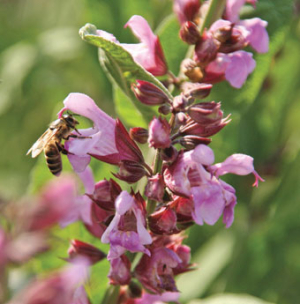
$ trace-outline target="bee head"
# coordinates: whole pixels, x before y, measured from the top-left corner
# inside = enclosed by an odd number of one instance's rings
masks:
[[[75,129],[76,125],[80,123],[70,114],[65,114],[67,115],[63,115],[62,118],[68,125],[71,128]]]

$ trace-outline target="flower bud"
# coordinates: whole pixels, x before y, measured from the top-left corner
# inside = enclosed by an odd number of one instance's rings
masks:
[[[137,142],[141,144],[145,144],[147,142],[148,138],[148,130],[140,127],[134,127],[136,128],[131,128],[129,133],[131,138]]]
[[[148,181],[145,190],[145,196],[146,196],[150,199],[155,200],[159,202],[161,202],[163,201],[164,189],[164,182],[162,177],[160,174],[156,174],[155,176],[148,178]]]
[[[119,171],[116,175],[115,173],[114,176],[121,180],[125,181],[128,183],[134,183],[136,182],[144,176],[145,176],[147,172],[146,171],[143,165],[134,161],[124,160],[119,163]]]
[[[169,102],[169,99],[167,95],[159,88],[153,84],[149,82],[141,80],[137,80],[135,85],[135,83],[134,82],[131,86],[132,89],[137,99],[143,103],[147,105],[157,105]]]
[[[176,114],[175,122],[176,126],[184,125],[186,122],[188,118],[186,114],[182,112],[180,112]]]
[[[197,145],[201,144],[205,144],[208,145],[211,141],[211,139],[204,137],[193,135],[189,135],[182,137],[179,141],[179,142],[182,146],[188,150],[190,150],[194,149]]]
[[[173,101],[172,106],[173,104],[173,109],[177,112],[179,112],[184,111],[186,107],[188,102],[187,98],[185,98],[183,94],[176,96]]]
[[[200,124],[196,122],[192,119],[189,119],[185,125],[181,126],[179,130],[181,134],[190,135],[195,135],[204,137],[208,137],[213,135],[219,132],[222,128],[228,124],[231,120],[227,120],[229,116],[224,119],[221,120],[219,124],[215,125],[214,124],[205,126]]]
[[[193,222],[192,214],[194,210],[194,204],[192,200],[187,198],[179,197],[173,202],[172,203],[172,207],[174,207],[177,217],[177,223],[179,224],[183,224]]]
[[[200,35],[199,30],[196,24],[190,21],[187,21],[182,25],[180,30],[179,35],[182,40],[188,44],[192,45],[197,43],[200,39]]]
[[[216,103],[213,101],[211,102],[204,102],[196,104],[189,108],[188,113],[192,119],[202,125],[208,125],[215,124],[213,125],[219,124],[219,123],[222,119],[223,115],[223,111],[220,110],[221,106],[221,103]]]
[[[198,66],[196,62],[191,59],[187,59],[189,58],[182,60],[181,66],[180,68],[182,73],[188,77],[192,82],[201,82],[201,81],[204,77],[204,73],[201,68],[201,67]]]
[[[172,109],[170,105],[168,104],[163,104],[163,105],[159,107],[158,112],[164,115],[169,115],[167,114],[171,113]]]
[[[71,240],[71,245],[68,250],[69,257],[68,261],[71,261],[79,256],[83,256],[87,258],[91,264],[92,265],[100,261],[106,257],[106,254],[97,248],[87,243],[77,240]]]
[[[171,163],[175,161],[178,155],[178,152],[176,148],[172,146],[169,146],[171,147],[162,150],[161,155],[162,160],[167,161],[165,162],[169,162]]]
[[[148,217],[148,221],[149,227],[152,232],[156,234],[165,234],[169,235],[175,233],[176,233],[177,229],[176,228],[176,223],[177,219],[175,211],[173,209],[165,207],[163,207]]]
[[[200,83],[196,83],[186,82],[182,85],[183,94],[188,98],[202,99],[208,96],[210,93],[212,86],[211,84]]]
[[[213,37],[219,41],[219,42],[224,43],[228,40],[230,39],[232,32],[232,28],[233,24],[228,24],[221,27],[219,28],[213,32]]]
[[[200,5],[201,5],[199,0],[190,0],[184,1],[180,0],[176,0],[175,2],[174,0],[174,12],[176,13],[181,24],[185,22],[186,21],[195,21],[196,18],[199,13]]]
[[[122,190],[120,186],[112,179],[111,178],[108,182],[105,178],[104,180],[98,182],[95,186],[93,194],[85,194],[90,198],[100,207],[106,210],[110,211],[115,210],[114,202],[116,198],[121,192]]]
[[[151,122],[149,126],[149,135],[148,142],[150,147],[154,147],[155,149],[162,148],[168,148],[171,144],[170,134],[171,132],[171,128],[169,124],[166,119],[158,118],[154,118]]]
[[[198,65],[202,67],[206,67],[209,63],[215,59],[220,46],[220,42],[211,36],[204,33],[200,41],[196,44],[194,58]]]

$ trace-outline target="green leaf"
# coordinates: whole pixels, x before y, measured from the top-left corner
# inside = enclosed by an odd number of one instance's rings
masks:
[[[272,303],[264,301],[258,298],[245,294],[219,294],[221,295],[216,295],[203,300],[194,300],[188,303],[189,304],[272,304]]]
[[[105,39],[102,37],[97,36],[96,31],[97,30],[95,26],[91,24],[87,24],[80,29],[79,33],[82,39],[101,49],[99,52],[100,61],[102,65],[114,82],[120,87],[124,94],[126,94],[140,113],[147,118],[147,121],[150,121],[155,111],[149,107],[145,107],[141,102],[137,100],[131,89],[131,84],[138,80],[144,80],[153,83],[163,91],[172,100],[172,96],[170,93],[157,78],[147,71],[140,65],[134,61],[130,53],[124,49],[121,45]]]
[[[137,126],[147,128],[147,121],[145,121],[144,117],[140,111],[132,104],[128,96],[116,85],[114,85],[113,88],[113,93],[115,106],[115,110],[117,114],[117,115],[121,120],[124,123],[128,126],[132,127],[136,127]],[[146,112],[146,108],[150,109],[145,104],[145,110]]]

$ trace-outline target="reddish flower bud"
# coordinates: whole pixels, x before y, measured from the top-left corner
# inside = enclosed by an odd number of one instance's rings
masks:
[[[134,183],[138,181],[140,179],[147,174],[147,173],[144,167],[141,163],[133,161],[128,160],[124,160],[120,162],[119,167],[119,171],[116,175],[115,173],[114,176],[121,180],[125,181],[129,183]]]
[[[182,146],[188,150],[190,150],[194,149],[197,145],[202,144],[206,144],[206,145],[210,143],[211,141],[211,139],[204,137],[193,135],[189,135],[182,137],[179,141],[179,142]]]
[[[148,221],[149,227],[152,232],[156,234],[165,234],[169,235],[178,232],[176,228],[176,223],[177,219],[175,211],[173,209],[165,207],[163,207],[148,217]]]
[[[208,96],[210,93],[212,86],[211,84],[200,83],[196,83],[186,82],[182,85],[183,94],[188,98],[202,99]]]
[[[208,65],[209,63],[215,59],[220,46],[220,42],[211,36],[204,33],[201,39],[197,44],[195,48],[195,52],[194,57],[195,60],[199,66],[204,67]]]
[[[147,105],[157,105],[169,102],[169,99],[167,95],[159,88],[153,84],[149,82],[141,80],[136,80],[137,84],[133,83],[131,87],[137,99],[143,103]]]
[[[176,13],[181,24],[187,21],[195,21],[196,18],[199,12],[200,6],[200,1],[198,0],[175,0],[174,2],[174,6],[173,8],[175,13]]]
[[[175,161],[178,155],[178,152],[176,148],[172,146],[170,146],[170,147],[163,150],[162,149],[161,156],[162,160],[167,161],[165,162],[170,162],[170,163]]]
[[[224,43],[228,40],[229,40],[232,34],[232,28],[233,24],[228,24],[221,27],[219,28],[213,32],[213,37],[219,41],[219,42]]]
[[[188,99],[182,94],[177,96],[176,96],[173,101],[172,105],[174,110],[177,112],[179,112],[184,111],[188,103]]]
[[[171,203],[172,207],[175,209],[177,217],[177,222],[180,223],[184,223],[188,222],[193,221],[192,217],[192,213],[194,210],[194,205],[192,200],[187,198],[182,197],[178,197],[175,201]]]
[[[182,112],[180,112],[176,114],[176,126],[184,125],[186,122],[188,118],[186,114]]]
[[[68,261],[71,261],[75,259],[79,256],[83,256],[87,258],[91,264],[92,265],[100,261],[106,257],[106,254],[97,248],[87,243],[77,240],[73,239],[75,240],[71,240],[71,245],[68,250],[69,257]]]
[[[199,67],[195,61],[187,58],[182,61],[180,68],[182,73],[188,77],[192,82],[201,82],[201,81],[204,77],[204,72],[203,72],[201,67]]]
[[[163,201],[164,189],[164,182],[162,177],[160,174],[156,174],[155,176],[148,178],[148,181],[145,190],[145,195],[150,199],[155,200],[161,202]]]
[[[108,181],[105,179],[95,184],[95,186],[93,194],[85,194],[90,198],[100,207],[106,210],[107,210],[111,211],[115,209],[114,202],[116,198],[121,192],[122,190],[120,186],[112,179]]]
[[[205,126],[200,124],[196,122],[192,119],[189,119],[186,124],[187,125],[181,126],[179,130],[181,134],[188,135],[195,135],[205,137],[209,137],[219,132],[222,128],[228,124],[231,120],[228,120],[228,115],[226,118],[221,120],[219,124],[215,125],[209,125]]]
[[[180,30],[179,35],[182,40],[188,44],[192,45],[197,43],[200,39],[200,35],[199,30],[196,24],[190,21],[187,21],[182,25]]]
[[[151,122],[149,126],[149,136],[148,140],[149,144],[150,147],[154,147],[155,149],[162,148],[167,148],[171,145],[171,141],[170,136],[171,128],[169,124],[166,119],[158,118],[154,118]]]
[[[110,271],[108,275],[108,277],[110,280],[110,284],[117,285],[128,285],[131,279],[131,275],[130,270],[131,264],[128,258],[124,255],[123,255],[118,258],[111,260],[111,266]]]
[[[195,121],[202,125],[209,125],[213,124],[214,125],[219,124],[223,117],[223,111],[220,110],[221,106],[221,103],[216,103],[214,101],[210,102],[204,102],[196,104],[189,108],[188,113],[194,121]]]
[[[148,138],[148,130],[140,127],[134,127],[136,128],[131,128],[129,133],[131,138],[137,142],[141,144],[145,144],[147,142]]]
[[[158,110],[159,112],[160,113],[164,115],[169,115],[167,114],[171,113],[172,108],[171,107],[169,104],[162,104],[164,105],[160,106]]]

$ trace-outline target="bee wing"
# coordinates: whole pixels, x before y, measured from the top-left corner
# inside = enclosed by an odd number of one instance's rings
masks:
[[[57,129],[55,130],[47,129],[41,136],[33,145],[28,151],[26,155],[32,153],[32,158],[34,158],[38,156],[43,150],[44,148],[47,144],[55,135],[57,131]]]

